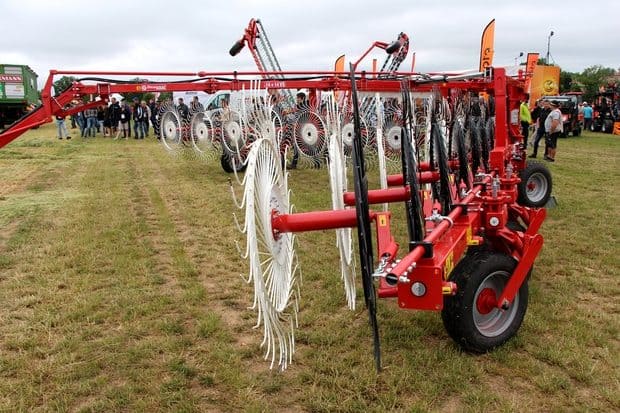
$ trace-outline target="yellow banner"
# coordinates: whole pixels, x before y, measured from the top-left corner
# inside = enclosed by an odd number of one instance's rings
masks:
[[[527,58],[525,78],[525,92],[530,93],[531,82],[534,71],[536,67],[539,56],[539,53],[528,53]]]
[[[485,28],[482,35],[481,42],[480,58],[479,71],[484,71],[487,67],[492,66],[493,62],[494,48],[494,33],[495,19],[493,19]]]
[[[534,102],[542,96],[551,96],[558,95],[559,93],[560,67],[556,66],[543,66],[537,65],[534,70],[530,88],[530,101]]]

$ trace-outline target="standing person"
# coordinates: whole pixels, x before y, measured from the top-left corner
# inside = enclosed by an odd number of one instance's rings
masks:
[[[84,138],[87,125],[86,124],[86,117],[84,112],[80,111],[75,115],[77,124],[80,130],[80,134],[82,138]]]
[[[146,102],[147,101],[142,100],[140,105],[141,111],[141,118],[140,116],[141,127],[143,131],[143,138],[148,136],[149,122],[150,114],[150,109]]]
[[[296,108],[295,106],[296,115],[298,116],[304,111],[308,109],[308,104],[306,100],[306,95],[303,91],[296,94]],[[295,138],[293,138],[293,157],[291,163],[287,167],[287,169],[296,169],[299,158],[299,151],[295,142]]]
[[[91,137],[91,131],[92,133],[92,137],[96,137],[97,127],[97,109],[93,107],[85,110],[84,115],[86,119],[86,124],[85,133],[86,137]]]
[[[539,102],[539,106],[540,108],[538,116],[538,126],[537,128],[533,146],[533,153],[528,157],[536,159],[540,140],[545,136],[545,121],[547,117],[551,110],[548,101],[543,101],[542,98]],[[545,156],[546,154],[546,148],[545,150]]]
[[[103,135],[105,137],[110,137],[111,135],[111,111],[109,106],[104,106],[103,111],[104,109],[104,115],[103,130],[104,128]]]
[[[161,105],[159,101],[157,101],[153,103],[153,107],[151,107],[151,122],[153,127],[154,133],[158,140],[159,139],[160,139],[159,116],[160,115],[158,115],[160,111]]]
[[[189,109],[187,105],[184,102],[183,98],[178,98],[178,103],[177,108],[178,112],[183,120],[188,120],[189,118]]]
[[[56,115],[56,120],[58,135],[58,139],[63,139],[63,137],[66,137],[66,139],[71,139],[71,137],[68,132],[65,123],[65,116]]]
[[[523,145],[525,149],[527,146],[527,142],[529,134],[529,127],[532,122],[532,117],[528,105],[529,99],[529,95],[525,94],[520,106],[520,116],[521,130],[523,138]]]
[[[156,134],[157,136],[158,132],[155,127],[156,122],[157,110],[157,106],[154,98],[150,98],[148,105],[149,109],[149,119],[153,128],[155,136]],[[148,135],[148,120],[147,122],[147,137]]]
[[[563,132],[563,126],[562,115],[559,106],[559,102],[553,100],[550,104],[552,109],[545,121],[545,130],[547,134],[545,141],[546,145],[546,152],[544,159],[550,162],[554,162],[557,148],[557,141],[559,137]]]
[[[591,127],[593,119],[593,108],[588,104],[589,103],[584,101],[583,104],[583,110],[584,126],[584,130],[591,130]]]
[[[115,139],[119,139],[121,132],[125,140],[130,136],[130,123],[131,113],[130,109],[125,100],[122,101],[120,120],[119,124],[119,128],[116,134]]]
[[[100,105],[97,109],[97,116],[98,128],[97,128],[99,133],[104,133],[105,109],[104,111],[104,105]]]
[[[204,107],[200,102],[198,96],[194,96],[190,104],[190,109],[191,113],[204,112]]]
[[[140,104],[136,100],[133,107],[134,132],[134,139],[144,139],[144,131],[142,122],[143,114],[143,110]]]
[[[109,107],[109,115],[111,132],[110,136],[116,134],[121,118],[121,108],[115,97],[111,97],[111,104]]]

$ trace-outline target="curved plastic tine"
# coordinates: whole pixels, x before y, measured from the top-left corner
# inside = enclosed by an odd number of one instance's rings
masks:
[[[361,125],[359,109],[359,103],[356,86],[354,67],[351,63],[350,67],[351,77],[351,89],[353,108],[354,134],[353,145],[353,162],[355,189],[357,226],[360,258],[360,262],[365,300],[369,315],[369,319],[373,333],[374,357],[377,371],[381,371],[380,340],[376,315],[376,299],[375,288],[372,277],[373,267],[373,252],[368,197],[368,186],[361,138]]]

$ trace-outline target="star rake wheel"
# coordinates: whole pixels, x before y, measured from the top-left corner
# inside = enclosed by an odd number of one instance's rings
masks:
[[[296,148],[301,156],[312,161],[314,167],[320,166],[326,145],[326,129],[324,121],[318,113],[312,110],[301,110],[298,115],[293,128],[294,142]]]
[[[171,154],[178,154],[183,150],[182,131],[182,121],[178,112],[173,108],[169,108],[162,110],[160,117],[160,141],[163,147]]]
[[[254,309],[258,312],[257,327],[262,325],[264,337],[261,347],[265,347],[265,359],[271,359],[271,368],[276,364],[283,369],[291,362],[294,349],[294,329],[296,325],[298,289],[297,262],[294,246],[295,237],[293,233],[285,233],[275,234],[272,227],[272,217],[276,214],[289,214],[291,210],[287,180],[280,163],[280,155],[276,146],[269,139],[260,139],[253,144],[248,156],[247,171],[243,179],[244,191],[242,206],[245,206],[245,224],[243,230],[246,235],[246,256],[249,261],[249,274],[248,281],[254,284]]]
[[[384,155],[386,162],[386,167],[389,172],[394,172],[400,167],[401,163],[400,154],[401,156],[402,136],[403,123],[401,114],[392,109],[390,112],[386,112],[386,119],[383,130],[383,141]]]
[[[354,133],[353,115],[349,107],[342,115],[341,124],[343,125],[341,129],[341,140],[344,154],[346,157],[350,157],[352,153]],[[361,139],[362,149],[365,150],[368,144],[369,138],[369,132],[366,121],[364,119],[360,119],[360,134],[359,139]]]
[[[239,112],[231,110],[220,113],[221,137],[222,146],[221,165],[224,171],[230,173],[243,171],[246,167],[246,160],[249,149],[246,139],[243,120]]]
[[[430,161],[433,169],[438,171],[440,179],[432,184],[433,199],[440,202],[442,214],[446,215],[451,211],[452,205],[452,193],[449,172],[449,168],[445,145],[445,140],[442,135],[441,127],[437,123],[433,123],[431,130]]]
[[[329,143],[329,162],[328,166],[330,181],[332,200],[332,206],[334,210],[341,210],[345,209],[343,195],[347,188],[347,182],[346,161],[342,143],[337,134],[333,134],[330,138]],[[356,289],[355,284],[355,272],[352,245],[352,232],[351,228],[336,228],[337,245],[340,255],[341,276],[344,284],[345,292],[349,308],[355,310]]]
[[[403,182],[410,188],[410,198],[406,202],[407,227],[410,242],[415,242],[422,241],[425,235],[424,226],[423,204],[420,195],[420,190],[419,181],[417,177],[417,170],[416,153],[412,139],[413,121],[414,114],[412,108],[409,91],[405,83],[402,85],[403,99],[403,112],[404,126],[402,129],[402,144],[401,151]]]
[[[211,132],[212,129],[209,125],[209,121],[203,112],[197,112],[192,115],[190,123],[190,136],[194,151],[200,156],[207,158],[213,156],[213,154],[217,153],[217,148],[214,146],[213,139]]]
[[[457,120],[454,125],[452,137],[453,137],[453,145],[456,147],[458,163],[457,179],[456,180],[457,186],[460,184],[464,184],[467,189],[471,189],[471,185],[472,179],[468,161],[465,139],[466,139],[464,129],[459,121]]]
[[[357,226],[360,261],[365,302],[369,315],[369,321],[373,332],[374,354],[375,364],[377,371],[381,371],[380,341],[376,313],[376,292],[372,276],[373,270],[373,252],[368,195],[368,183],[361,140],[357,138],[361,135],[361,126],[357,93],[354,72],[354,67],[351,63],[351,90],[352,96],[354,129],[353,160],[355,191]]]

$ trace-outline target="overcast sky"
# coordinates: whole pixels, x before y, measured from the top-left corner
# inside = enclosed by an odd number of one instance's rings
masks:
[[[262,21],[283,70],[332,70],[334,59],[345,53],[347,61],[354,61],[375,41],[392,42],[402,30],[411,38],[410,54],[400,70],[411,70],[411,51],[416,51],[416,71],[427,72],[478,68],[481,32],[491,19],[496,18],[494,64],[498,66],[513,65],[520,52],[539,52],[543,58],[546,54],[548,34],[553,30],[550,49],[552,60],[564,70],[577,72],[596,64],[620,69],[620,0],[578,1],[574,0],[500,1],[475,0],[463,1],[455,0],[425,1],[407,0],[375,1],[297,0],[143,1],[126,0],[64,1],[0,0],[0,63],[27,64],[38,73],[42,84],[50,69],[160,71],[209,71],[256,70],[251,55],[246,49],[234,58],[228,54],[229,47],[240,38],[251,17]],[[382,65],[386,53],[379,50],[375,55]],[[370,55],[365,68],[370,69],[373,55]]]

